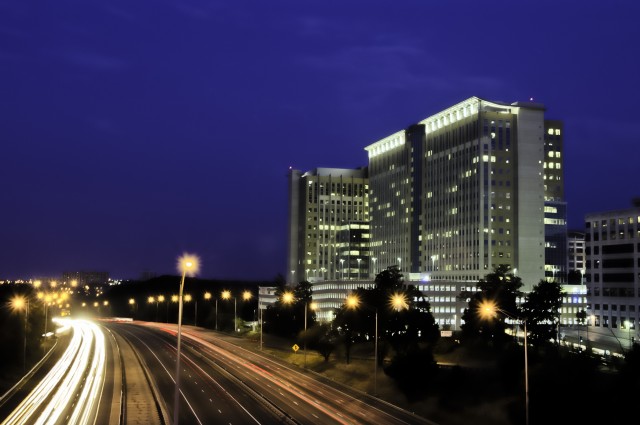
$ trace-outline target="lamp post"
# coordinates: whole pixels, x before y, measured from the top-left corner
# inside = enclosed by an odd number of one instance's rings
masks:
[[[27,329],[29,309],[29,298],[22,296],[17,296],[12,299],[11,305],[13,309],[18,311],[25,309],[24,335],[23,356],[23,372],[26,373],[26,358],[27,336]]]
[[[236,313],[237,315],[236,303],[236,299],[237,298],[233,297],[234,303],[234,317],[233,328],[235,333],[236,326],[236,322],[237,318]],[[229,300],[231,297],[231,292],[228,290],[226,290],[222,292],[222,298],[226,300]]]
[[[317,303],[305,300],[304,305],[304,332],[305,334],[303,340],[304,365],[306,369],[306,356],[307,358],[306,341],[307,321],[308,309],[315,310],[317,307]],[[285,304],[292,304],[295,300],[295,295],[291,292],[284,292],[282,296],[282,302]]]
[[[212,294],[209,292],[205,292],[203,296],[204,300],[208,302],[212,297]],[[208,308],[206,309],[210,311]]]
[[[193,299],[191,295],[189,294],[185,294],[184,297],[184,302],[187,303],[191,302]],[[196,305],[196,311],[197,309],[197,304]],[[195,302],[197,303],[197,301]]]
[[[48,325],[47,320],[48,322],[48,306],[52,299],[52,297],[50,294],[46,294],[42,292],[38,292],[37,297],[37,298],[42,300],[43,304],[44,312],[44,333],[45,337],[46,337]]]
[[[180,284],[178,299],[179,308],[178,313],[177,351],[174,402],[174,419],[173,424],[178,425],[179,421],[179,407],[180,385],[180,371],[181,349],[181,328],[182,324],[183,296],[183,291],[185,279],[188,272],[191,277],[199,271],[199,259],[197,256],[185,253],[183,256],[178,259],[178,270],[182,272],[182,276]]]
[[[360,268],[361,258],[357,258],[358,270],[358,280],[360,280]]]
[[[527,335],[527,318],[522,319],[514,317],[505,311],[499,308],[495,304],[485,301],[479,305],[481,317],[492,318],[496,316],[497,311],[514,320],[518,320],[522,321],[524,328],[524,360],[525,382],[525,417],[526,425],[529,425],[529,397],[528,374],[528,358]]]
[[[340,260],[341,268],[341,280],[344,280],[344,268],[343,263],[344,265],[344,259],[340,259],[339,262]]]
[[[625,320],[625,326],[627,327],[628,331],[628,338],[629,344],[629,348],[630,350],[632,346],[631,335],[631,322],[627,320],[626,322]]]
[[[178,295],[172,295],[171,298],[171,302],[176,303],[177,303],[179,299]],[[167,309],[168,307],[168,302],[167,304]],[[168,311],[167,314],[168,316]],[[176,321],[177,323],[177,320]]]
[[[158,322],[158,303],[156,297],[152,296],[149,296],[148,299],[148,303],[151,304],[155,302],[156,304],[156,316],[155,321]]]
[[[237,323],[237,301],[236,297],[231,295],[231,291],[227,290],[226,290],[222,292],[222,298],[226,300],[233,298],[234,302],[234,332],[238,332]],[[242,295],[242,300],[247,301],[252,298],[252,295],[250,291],[246,290],[245,290]],[[216,309],[217,311],[217,306]]]
[[[401,269],[401,265],[402,259],[399,257],[397,258],[398,262],[398,267],[400,271]]]
[[[259,347],[260,351],[262,351],[263,341],[263,326],[262,309],[259,302],[258,309],[259,307],[260,332],[260,343]]]
[[[378,358],[378,307],[369,307],[375,310],[375,324],[374,347],[374,396],[377,395],[377,380]],[[389,300],[389,305],[397,311],[408,309],[409,305],[406,295],[402,293],[394,293]],[[361,302],[358,296],[353,293],[346,298],[346,307],[352,309],[356,309],[360,307]]]
[[[131,313],[133,314],[133,312],[135,304],[135,300],[134,298],[130,298],[128,302],[130,306]]]
[[[377,368],[378,342],[378,311],[375,307],[375,325],[374,348],[374,397],[377,393]],[[360,299],[355,295],[352,294],[347,297],[346,304],[347,308],[356,309],[360,306]]]
[[[156,308],[158,311],[158,304],[159,302],[163,302],[165,301],[165,297],[163,295],[159,295],[157,298]],[[156,320],[159,321],[159,319]],[[168,305],[168,302],[167,303]]]

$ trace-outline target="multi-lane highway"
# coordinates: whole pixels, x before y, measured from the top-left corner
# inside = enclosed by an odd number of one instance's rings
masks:
[[[1,424],[81,424],[104,425],[137,424],[170,425],[174,414],[174,403],[176,356],[176,325],[107,321],[98,324],[82,320],[68,320],[65,324],[72,336],[66,350],[59,361]],[[235,425],[244,424],[389,424],[434,424],[429,421],[370,396],[335,383],[256,350],[247,350],[233,343],[233,339],[219,333],[198,328],[183,327],[178,418],[180,424],[202,425],[216,423]]]
[[[327,424],[427,424],[432,423],[409,412],[402,410],[362,393],[352,391],[267,355],[241,348],[214,332],[183,327],[183,352],[181,379],[182,394],[180,408],[180,422],[191,424],[225,423],[232,424],[264,423]],[[147,324],[143,326],[132,324],[116,324],[109,326],[111,330],[124,336],[130,341],[145,360],[166,400],[170,400],[174,387],[173,373],[176,358],[175,325],[157,324]]]
[[[2,425],[27,424],[46,425],[65,424],[85,424],[96,418],[104,381],[105,361],[105,354],[103,333],[95,323],[81,320],[62,320],[59,333],[71,332],[72,336],[67,348],[59,360],[22,401],[3,421]]]

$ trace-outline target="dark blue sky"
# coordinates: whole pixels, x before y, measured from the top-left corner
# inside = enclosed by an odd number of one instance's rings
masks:
[[[366,166],[364,146],[471,96],[507,102],[533,99],[547,105],[547,118],[565,121],[565,178],[570,227],[580,227],[587,212],[629,207],[631,197],[640,195],[638,168],[640,129],[638,124],[640,8],[634,1],[402,1],[319,1],[71,0],[45,1],[0,0],[0,117],[1,177],[0,278],[56,276],[67,270],[103,270],[118,278],[138,278],[143,270],[175,274],[176,259],[185,251],[201,256],[201,277],[270,280],[285,269],[287,218],[287,169]]]

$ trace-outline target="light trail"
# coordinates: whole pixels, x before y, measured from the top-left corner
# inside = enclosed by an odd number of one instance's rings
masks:
[[[71,328],[74,332],[69,346],[60,359],[52,369],[32,391],[2,423],[2,425],[34,424],[39,425],[53,425],[60,423],[62,414],[69,411],[70,404],[76,401],[65,423],[71,425],[86,425],[95,422],[95,413],[101,394],[106,364],[105,339],[101,329],[92,322],[82,320],[60,319],[60,323]]]

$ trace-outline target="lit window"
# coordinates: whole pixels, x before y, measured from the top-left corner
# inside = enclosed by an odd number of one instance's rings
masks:
[[[548,132],[549,135],[553,135],[554,131],[554,129],[550,128],[549,127]]]
[[[561,134],[560,129],[556,129],[555,131],[555,135],[559,135]]]

